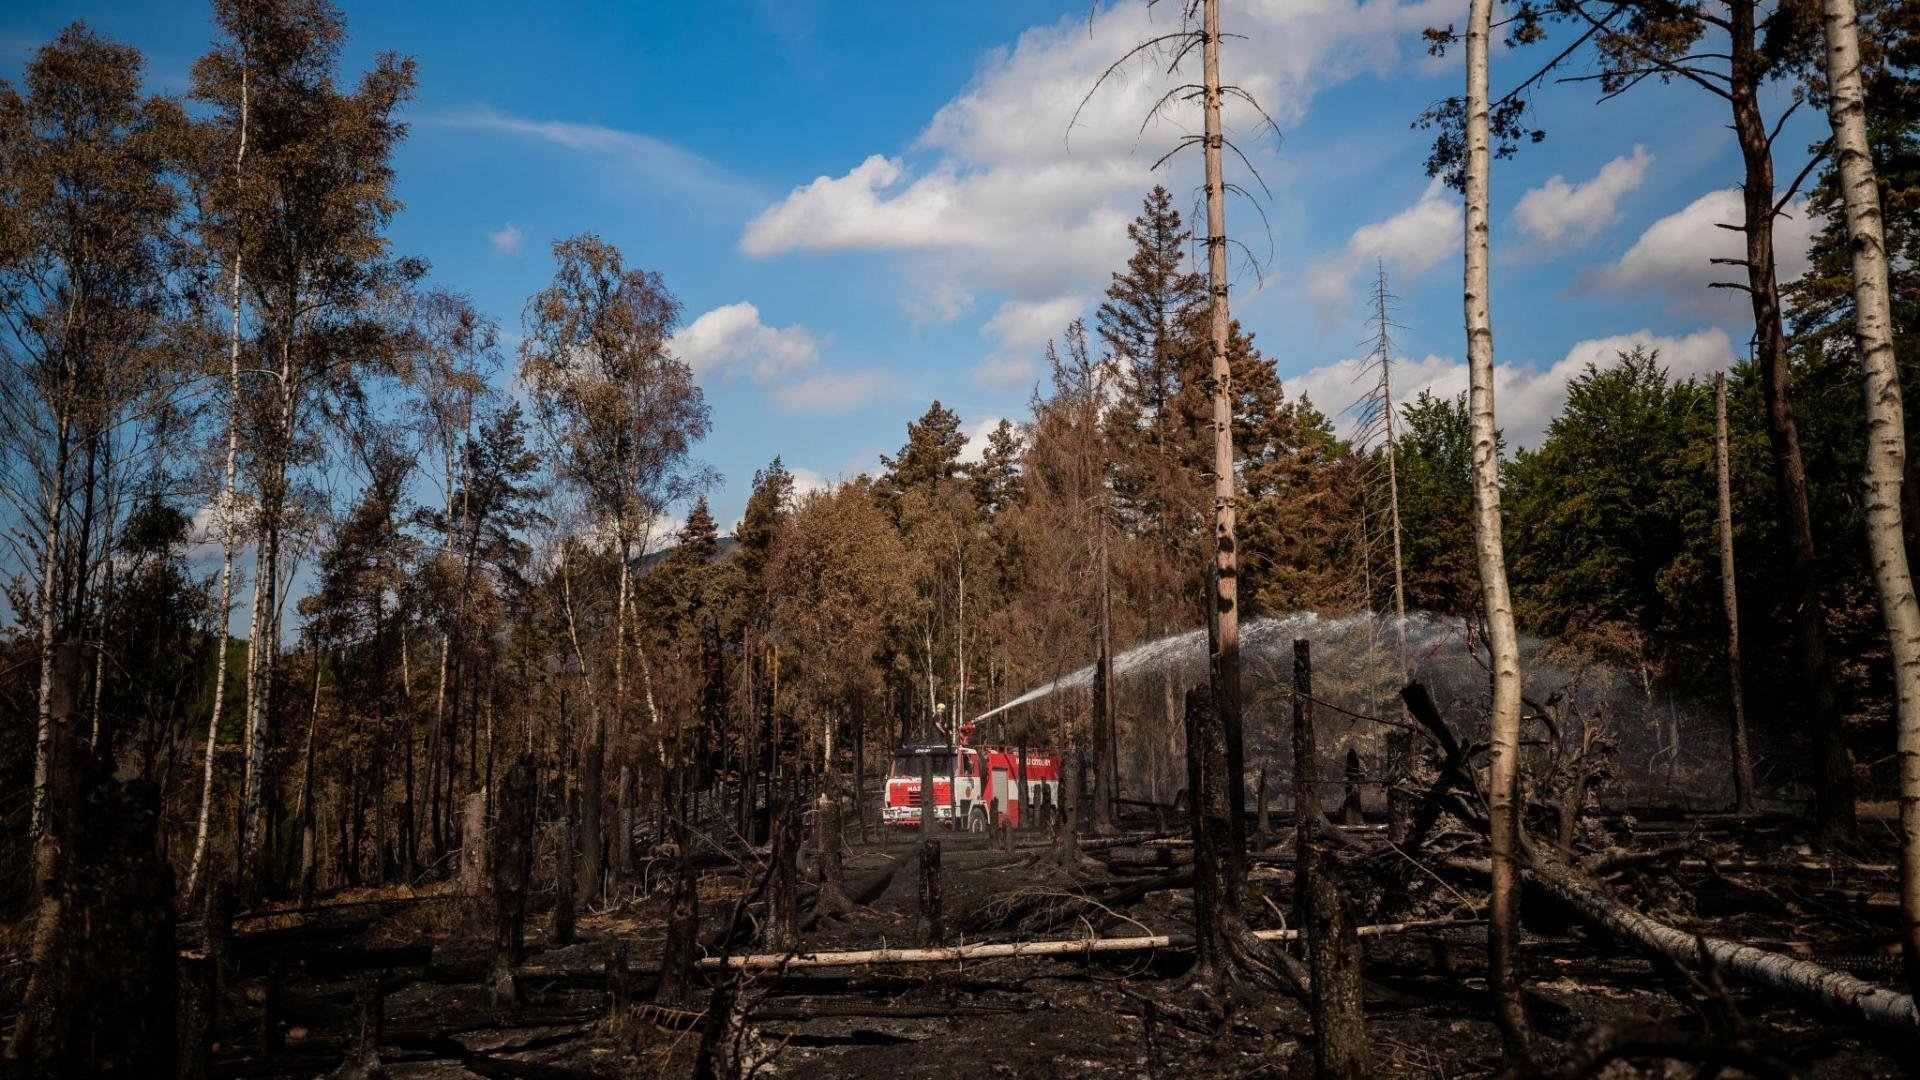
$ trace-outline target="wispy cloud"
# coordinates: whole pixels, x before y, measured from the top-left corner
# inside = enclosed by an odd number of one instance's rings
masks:
[[[886,373],[878,370],[857,370],[840,372],[822,372],[774,389],[772,395],[776,405],[787,412],[829,414],[849,411],[865,405],[886,387],[888,380]]]
[[[744,180],[719,165],[691,151],[649,135],[594,124],[520,117],[484,105],[428,118],[428,122],[451,127],[495,133],[544,143],[596,159],[620,180],[655,189],[666,190],[716,211],[745,214],[763,207],[768,200]]]
[[[521,230],[511,221],[498,230],[488,232],[487,236],[497,254],[508,256],[514,255],[519,251],[523,237]]]

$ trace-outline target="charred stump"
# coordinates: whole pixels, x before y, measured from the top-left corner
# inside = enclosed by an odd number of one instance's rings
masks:
[[[524,754],[505,770],[497,802],[493,857],[490,861],[494,918],[494,946],[489,987],[496,1005],[510,1005],[518,999],[511,971],[520,961],[524,946],[528,883],[530,878],[533,805],[531,758]]]
[[[571,944],[574,939],[577,919],[574,832],[571,816],[563,816],[556,826],[556,857],[555,892],[551,922],[551,934],[553,943],[563,946]]]
[[[922,841],[919,851],[919,902],[924,941],[929,947],[944,944],[945,930],[942,905],[941,871],[942,851],[940,841],[930,839]]]
[[[843,843],[840,801],[823,792],[815,802],[815,848],[820,889],[815,902],[815,912],[820,915],[841,915],[853,906],[846,894],[842,854]]]
[[[154,785],[101,779],[91,757],[77,744],[67,747],[68,782],[85,794],[66,823],[68,842],[62,875],[43,897],[43,919],[34,939],[33,967],[19,1017],[5,1053],[9,1071],[30,1077],[174,1075],[177,1071],[177,968],[172,868],[155,853],[160,801]]]
[[[699,940],[700,909],[696,874],[689,845],[689,836],[683,824],[676,827],[675,864],[660,977],[656,989],[656,1002],[665,1005],[679,1005],[688,1002],[693,984],[696,946]]]
[[[1296,905],[1308,959],[1309,1003],[1315,1037],[1315,1073],[1318,1080],[1360,1080],[1368,1074],[1358,939],[1328,845],[1320,791],[1321,776],[1315,727],[1311,650],[1308,640],[1294,640],[1293,738],[1296,836],[1295,871]],[[1357,755],[1348,750],[1346,802],[1350,808],[1357,798],[1353,784],[1358,767]]]

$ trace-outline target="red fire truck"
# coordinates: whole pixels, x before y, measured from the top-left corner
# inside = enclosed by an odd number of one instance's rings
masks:
[[[891,826],[920,826],[922,780],[931,764],[935,821],[983,832],[991,824],[1018,827],[1037,822],[1059,805],[1062,758],[1057,749],[1028,747],[1024,752],[1025,784],[1022,780],[1022,749],[1014,746],[950,746],[944,743],[906,745],[895,752],[887,782],[883,821]]]

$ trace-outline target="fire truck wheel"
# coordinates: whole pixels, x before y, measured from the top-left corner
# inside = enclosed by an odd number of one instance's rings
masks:
[[[970,812],[967,819],[967,832],[985,832],[988,826],[986,813],[981,807],[975,807]]]

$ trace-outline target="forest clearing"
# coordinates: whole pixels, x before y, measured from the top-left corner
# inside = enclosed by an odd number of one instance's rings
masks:
[[[0,100],[0,1077],[673,1077],[1883,1077],[1920,1073],[1920,608],[1910,572],[1920,513],[1904,403],[1920,372],[1920,6],[1880,0],[1341,0],[1311,12],[1241,0],[1096,2],[987,50],[911,151],[793,187],[782,200],[663,138],[428,100],[434,66],[360,41],[332,0],[213,0],[190,48],[149,22],[155,59],[74,14],[17,47]],[[614,156],[622,182],[674,192],[658,221],[557,230],[528,289],[516,223],[485,232],[492,268],[455,246],[440,267],[400,248],[489,171],[444,148],[477,131]],[[1292,49],[1339,38],[1365,57],[1370,108],[1426,154],[1420,201],[1309,260],[1294,187],[1357,201],[1358,138],[1325,160],[1276,148],[1289,125],[1315,135]],[[1593,143],[1634,108],[1739,177],[1543,294],[1566,252],[1604,240],[1654,159],[1644,144],[1576,183],[1557,172],[1515,199],[1500,186],[1556,131]],[[921,258],[860,270],[906,296],[879,336],[770,325],[744,300],[688,318],[674,281],[795,279],[825,324],[846,284],[829,255],[921,247]],[[1705,330],[1584,339],[1549,368],[1496,358],[1496,333],[1565,342],[1639,274]],[[840,89],[817,8],[746,5],[734,14],[785,42],[796,98]],[[974,321],[993,350],[955,394],[1020,393],[1019,411],[931,400],[947,326],[996,289],[1002,306]],[[1299,296],[1365,329],[1359,355],[1295,372],[1330,331],[1276,312]],[[1440,335],[1395,290],[1440,265],[1459,268]],[[886,450],[864,445],[835,480],[803,467],[884,406]],[[448,32],[520,34],[542,56],[573,13],[531,26],[490,11]],[[701,34],[664,18],[638,70],[671,67]],[[731,265],[681,249],[675,229],[723,218]],[[735,488],[707,456],[783,442]],[[1011,226],[917,219],[1032,201]],[[518,319],[455,287],[512,279]],[[892,370],[823,367],[823,352],[879,348]],[[930,9],[886,32],[919,42],[955,13]],[[601,78],[579,39],[558,52],[579,84]],[[1415,360],[1394,338],[1417,332],[1454,349]],[[805,272],[741,268],[793,252],[816,256]],[[1395,92],[1400,76],[1445,87],[1439,101]],[[402,162],[435,178],[402,200]]]

